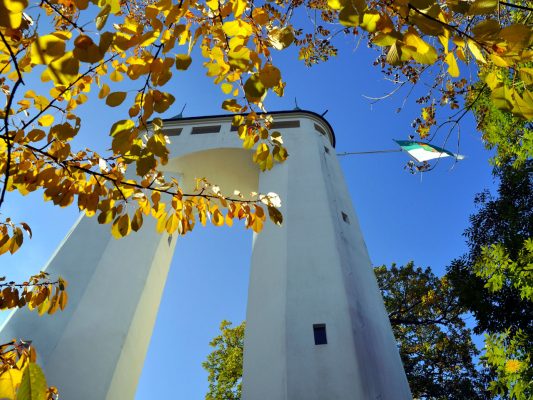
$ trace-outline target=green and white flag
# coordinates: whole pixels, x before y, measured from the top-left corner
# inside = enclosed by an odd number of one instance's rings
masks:
[[[459,160],[463,160],[464,156],[457,154],[451,152],[443,148],[427,143],[408,140],[394,140],[397,144],[413,158],[418,162],[423,162],[428,161],[434,159],[445,157],[453,157]]]

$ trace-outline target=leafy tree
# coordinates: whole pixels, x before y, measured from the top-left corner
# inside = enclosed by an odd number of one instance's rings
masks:
[[[482,359],[491,372],[493,379],[488,387],[494,394],[513,399],[529,399],[533,394],[533,376],[530,368],[533,351],[533,270],[532,266],[533,254],[533,243],[531,237],[533,230],[533,189],[532,160],[528,159],[522,163],[506,164],[494,170],[499,179],[498,198],[486,191],[476,196],[476,203],[479,208],[478,212],[470,218],[471,225],[465,233],[470,251],[459,260],[455,260],[448,270],[448,275],[461,301],[475,317],[477,324],[474,330],[478,333],[485,333],[485,352]]]
[[[446,277],[439,278],[428,268],[415,267],[412,261],[406,265],[398,267],[394,263],[389,269],[385,266],[376,267],[375,272],[399,349],[409,384],[414,398],[425,399],[489,399],[489,395],[485,390],[487,379],[486,374],[478,369],[475,361],[479,353],[472,341],[470,329],[466,327],[464,319],[466,310],[450,285]]]
[[[213,339],[209,345],[215,349],[208,356],[206,361],[202,365],[208,372],[209,390],[206,396],[206,400],[237,400],[241,398],[241,385],[243,369],[243,354],[245,322],[243,322],[239,325],[231,327],[231,322],[225,320],[220,323],[221,334]]]
[[[463,257],[452,262],[447,274],[461,301],[475,316],[478,325],[474,328],[476,333],[486,332],[493,333],[503,332],[508,329],[521,329],[530,336],[533,334],[533,309],[529,303],[516,288],[511,280],[512,274],[527,277],[527,257],[527,244],[533,231],[533,163],[529,159],[522,168],[514,168],[508,165],[494,170],[499,179],[498,196],[491,195],[488,191],[478,194],[474,199],[479,211],[470,217],[470,226],[465,232],[469,251]],[[487,284],[497,287],[498,291],[486,291]],[[500,272],[488,281],[484,280],[496,271]],[[486,263],[491,260],[495,262]]]
[[[394,263],[389,269],[385,266],[376,267],[375,271],[398,345],[409,384],[414,397],[420,399],[489,399],[490,395],[485,391],[488,381],[485,373],[476,368],[475,360],[479,353],[471,339],[471,331],[465,326],[464,317],[465,309],[445,278],[437,278],[429,268],[416,268],[412,262],[398,268]],[[239,399],[242,373],[242,356],[244,340],[244,323],[234,328],[226,320],[221,325],[221,334],[209,344],[215,348],[203,365],[209,372],[209,391],[205,399]]]

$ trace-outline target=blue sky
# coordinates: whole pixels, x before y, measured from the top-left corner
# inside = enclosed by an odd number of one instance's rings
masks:
[[[462,128],[460,152],[467,158],[455,165],[449,160],[443,160],[435,170],[427,174],[412,176],[402,168],[409,158],[403,153],[342,157],[341,162],[372,260],[375,265],[414,261],[421,266],[430,266],[440,275],[453,257],[459,256],[466,250],[462,233],[468,223],[468,216],[474,212],[473,197],[478,191],[493,187],[489,159],[491,154],[485,150],[471,118],[465,118]],[[238,323],[244,319],[245,313],[252,234],[236,226],[232,228],[201,228],[179,240],[136,398],[140,400],[159,398],[200,399],[205,395],[207,385],[206,374],[200,365],[209,351],[208,341],[217,334],[220,320],[227,319]],[[410,123],[420,113],[412,96],[400,113],[395,112],[404,100],[402,91],[389,99],[372,105],[362,96],[381,96],[391,89],[390,83],[385,82],[378,69],[371,65],[376,53],[362,45],[356,50],[351,41],[341,39],[339,56],[324,64],[308,68],[298,61],[293,49],[274,56],[288,85],[283,99],[270,93],[266,103],[269,110],[293,109],[295,96],[301,108],[321,113],[329,109],[326,117],[337,134],[337,152],[394,149],[393,139],[406,139],[411,132]],[[0,274],[19,280],[40,269],[51,255],[78,216],[76,208],[59,209],[43,202],[39,192],[24,198],[11,193],[2,212],[18,221],[26,221],[31,225],[34,235],[16,255],[0,257]],[[185,116],[221,114],[220,104],[225,97],[202,70],[200,58],[196,55],[190,71],[178,75],[171,81],[170,90],[176,98],[176,103],[164,116],[174,116],[186,102]],[[108,109],[102,102],[90,101],[79,109],[85,122],[74,146],[104,149],[111,122],[125,117],[127,108]],[[453,151],[457,151],[455,135],[447,147]],[[435,143],[442,145],[444,131]]]

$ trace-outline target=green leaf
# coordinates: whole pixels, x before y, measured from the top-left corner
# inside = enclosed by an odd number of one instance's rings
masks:
[[[21,383],[17,395],[17,400],[46,400],[47,383],[44,375],[39,365],[31,361],[24,370]]]

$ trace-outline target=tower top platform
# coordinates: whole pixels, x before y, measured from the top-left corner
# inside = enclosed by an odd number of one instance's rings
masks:
[[[312,111],[304,110],[284,110],[268,112],[267,114],[272,115],[275,119],[271,130],[284,129],[298,126],[292,126],[291,122],[296,123],[299,118],[305,118],[313,120],[315,130],[322,135],[327,136],[332,146],[335,147],[336,143],[336,139],[333,129],[328,121],[319,114]],[[181,125],[191,125],[195,123],[202,125],[217,121],[218,123],[222,120],[230,124],[234,115],[246,115],[248,114],[221,114],[217,115],[188,117],[173,117],[162,120],[167,123],[166,127],[178,127]],[[237,130],[234,126],[232,130]]]

